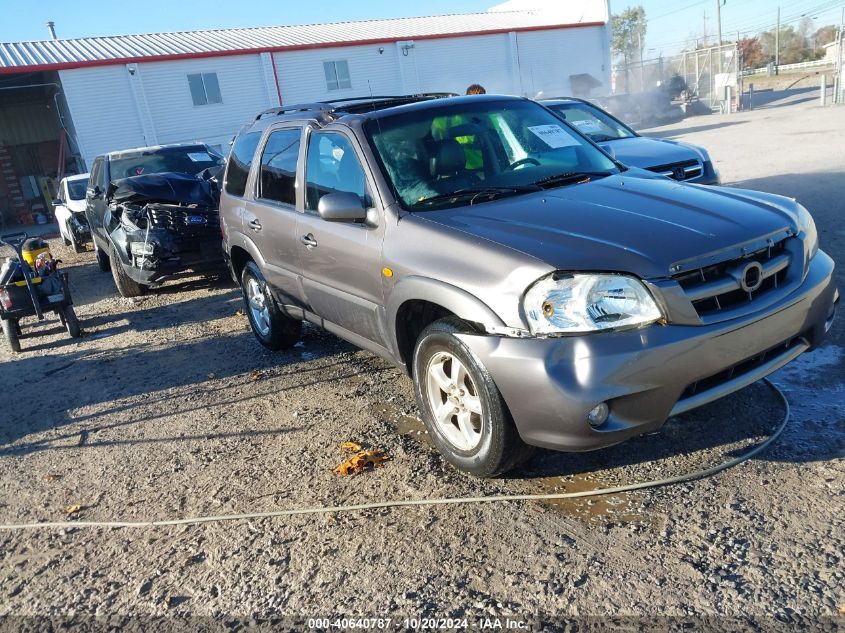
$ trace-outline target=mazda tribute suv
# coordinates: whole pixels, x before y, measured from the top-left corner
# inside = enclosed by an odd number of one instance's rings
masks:
[[[566,451],[596,450],[660,428],[667,418],[725,396],[764,377],[820,343],[831,325],[839,295],[833,283],[834,262],[819,247],[814,219],[797,201],[770,194],[678,182],[649,171],[623,166],[545,107],[524,98],[496,96],[451,97],[435,94],[284,106],[262,113],[237,135],[228,161],[221,198],[221,229],[231,272],[241,287],[251,328],[260,343],[274,350],[295,344],[304,319],[394,363],[412,378],[419,409],[435,445],[454,466],[480,476],[494,476],[518,465],[535,445]]]

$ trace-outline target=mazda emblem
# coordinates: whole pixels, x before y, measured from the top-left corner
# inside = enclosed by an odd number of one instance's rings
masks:
[[[759,262],[753,261],[747,264],[743,269],[740,276],[740,285],[743,290],[749,293],[752,293],[760,288],[763,282],[763,267]]]

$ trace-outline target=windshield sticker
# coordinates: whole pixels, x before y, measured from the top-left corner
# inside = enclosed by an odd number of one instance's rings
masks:
[[[593,133],[602,131],[601,125],[595,121],[585,119],[583,120],[575,121],[571,121],[581,132],[588,133]]]
[[[207,153],[192,153],[190,152],[187,154],[191,161],[196,162],[207,162],[211,159]]]
[[[528,129],[550,147],[554,149],[573,146],[578,146],[579,142],[563,128],[557,125],[541,125],[537,126],[529,126]]]

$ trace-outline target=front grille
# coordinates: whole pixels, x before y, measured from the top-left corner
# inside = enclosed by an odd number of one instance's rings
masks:
[[[201,235],[219,233],[219,217],[217,211],[211,212],[204,209],[163,205],[147,205],[150,220],[151,228],[163,228],[179,234]]]
[[[783,354],[795,345],[807,343],[806,336],[802,334],[789,339],[775,346],[757,354],[713,375],[698,380],[687,386],[679,400],[683,400],[692,397],[697,394],[717,388],[727,382],[752,372],[771,360]]]
[[[681,273],[673,277],[681,286],[700,317],[705,317],[713,314],[732,309],[756,300],[776,290],[785,284],[793,255],[786,248],[786,239],[743,257]]]
[[[690,180],[701,176],[703,172],[703,166],[700,161],[693,159],[685,161],[649,167],[648,170],[680,181]]]

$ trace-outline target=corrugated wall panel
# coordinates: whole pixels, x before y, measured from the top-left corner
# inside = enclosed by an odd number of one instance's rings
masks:
[[[421,91],[428,92],[455,92],[462,95],[468,86],[475,83],[482,84],[489,93],[504,94],[513,94],[513,89],[510,74],[510,59],[508,55],[508,34],[466,37],[437,40],[426,40],[415,42],[414,52]]]
[[[283,103],[287,104],[334,99],[354,96],[396,94],[402,92],[395,45],[386,44],[286,52],[274,54]],[[329,91],[326,85],[323,63],[327,61],[342,61],[348,61],[352,88]]]
[[[158,141],[162,143],[171,143],[200,140],[207,141],[232,137],[246,122],[254,118],[257,113],[271,106],[260,56],[255,54],[235,56],[162,62],[139,63],[138,73],[143,83],[145,95]],[[186,76],[195,73],[216,73],[223,103],[194,106]]]
[[[86,165],[89,170],[96,155],[115,150],[142,146],[146,144],[135,104],[129,86],[127,69],[122,66],[102,66],[59,71],[59,75]]]
[[[520,72],[522,79],[523,94],[533,97],[540,93],[545,97],[566,96],[571,95],[572,91],[569,79],[570,75],[588,73],[603,84],[600,88],[596,89],[595,94],[608,94],[610,73],[609,61],[606,56],[607,36],[605,27],[590,27],[586,28],[547,31],[525,32],[517,34]]]

